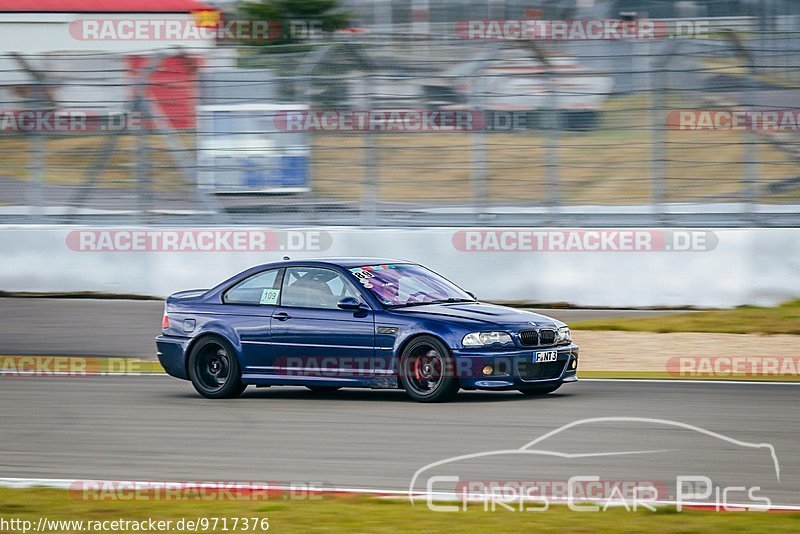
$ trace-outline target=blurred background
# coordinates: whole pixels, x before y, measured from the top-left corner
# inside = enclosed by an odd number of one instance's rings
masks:
[[[168,224],[336,224],[373,226],[546,225],[704,225],[745,226],[796,225],[800,211],[798,126],[691,129],[679,120],[681,112],[696,120],[705,112],[779,110],[790,120],[800,104],[800,3],[792,0],[410,0],[266,0],[259,2],[32,0],[0,0],[0,222]],[[533,39],[519,37],[507,22],[582,21],[614,22],[638,30],[596,38],[547,31]],[[367,127],[349,124],[348,119],[368,117]],[[448,117],[467,118],[467,125],[449,125]]]

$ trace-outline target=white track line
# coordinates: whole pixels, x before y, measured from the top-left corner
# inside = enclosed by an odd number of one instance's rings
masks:
[[[579,378],[579,382],[631,382],[681,384],[726,384],[749,385],[800,385],[800,380],[794,381],[743,380],[721,379],[714,380],[685,378],[667,379],[626,378],[625,378]]]
[[[144,491],[162,488],[177,491],[184,489],[195,491],[199,488],[246,491],[276,491],[295,492],[299,491],[322,495],[351,494],[367,495],[382,498],[421,500],[439,502],[481,502],[487,498],[482,494],[464,494],[452,492],[411,492],[403,490],[342,487],[316,488],[264,483],[210,482],[178,482],[156,481],[55,479],[33,478],[0,478],[0,487],[19,489],[39,487],[78,491],[95,488],[111,487],[111,491],[129,491],[134,488]],[[609,506],[623,506],[627,508],[632,504],[623,500],[603,502],[602,500],[582,498],[573,498],[572,502],[592,503]],[[681,502],[682,506],[721,511],[715,502]],[[800,511],[800,505],[771,505],[764,511]],[[678,501],[657,500],[646,503],[658,506],[676,506]],[[753,503],[726,503],[727,508],[754,508]],[[552,497],[547,500],[556,504],[567,504],[568,500]],[[526,502],[543,504],[542,498],[520,498]],[[515,504],[521,499],[514,499]]]

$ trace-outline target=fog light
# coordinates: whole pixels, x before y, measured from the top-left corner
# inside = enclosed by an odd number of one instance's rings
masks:
[[[577,365],[578,364],[577,359],[573,359],[570,367],[571,367],[572,370],[576,369]]]
[[[493,372],[493,367],[489,365],[487,365],[482,369],[482,373],[485,375],[491,375]]]

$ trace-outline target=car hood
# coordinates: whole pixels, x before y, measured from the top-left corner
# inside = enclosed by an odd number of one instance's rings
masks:
[[[395,308],[390,311],[401,315],[431,319],[439,319],[453,323],[463,322],[473,326],[475,322],[500,327],[521,327],[525,326],[548,327],[564,326],[564,323],[543,315],[525,310],[490,304],[482,303],[463,302],[465,303],[447,303],[412,306],[405,308]]]

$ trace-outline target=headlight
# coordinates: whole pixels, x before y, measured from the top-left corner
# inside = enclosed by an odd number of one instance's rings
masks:
[[[476,332],[467,334],[463,339],[461,344],[464,346],[482,346],[498,344],[509,344],[513,342],[511,336],[505,332]]]
[[[571,342],[571,333],[568,327],[559,327],[556,342],[558,344],[566,342]]]

